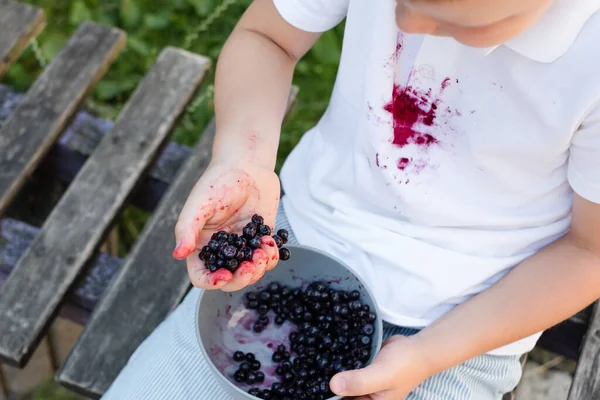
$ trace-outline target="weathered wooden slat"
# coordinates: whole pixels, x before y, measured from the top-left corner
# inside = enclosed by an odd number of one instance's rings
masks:
[[[600,307],[600,303],[596,302],[595,308],[584,342],[583,346],[569,394],[568,400],[585,400],[600,399]]]
[[[91,22],[87,22],[82,24],[56,58],[36,81],[16,110],[4,124],[0,132],[0,216],[10,201],[56,140],[66,122],[71,116],[80,102],[93,85],[103,74],[118,54],[125,42],[125,34],[117,29],[105,27]]]
[[[108,131],[112,128],[113,122],[95,117],[84,111],[79,111],[73,119],[63,134],[44,159],[38,168],[39,171],[44,173],[44,178],[68,184],[72,181],[85,162]],[[133,204],[145,210],[150,211],[154,209],[166,191],[167,187],[174,178],[176,173],[191,152],[189,147],[174,142],[170,142],[153,165],[147,177],[141,182],[140,187],[131,200]],[[14,111],[21,99],[22,95],[0,84],[0,129],[4,119]]]
[[[104,253],[99,253],[94,255],[84,268],[84,272],[77,280],[74,286],[69,291],[68,300],[76,307],[89,312],[93,310],[98,300],[123,262],[120,258]],[[41,229],[10,218],[0,219],[0,287],[14,267],[38,234]]]
[[[0,1],[0,78],[11,64],[20,56],[22,52],[29,44],[45,27],[45,13],[41,9],[25,4],[8,1]]]
[[[11,364],[21,366],[26,363],[53,317],[67,290],[90,258],[135,186],[141,175],[148,168],[183,109],[207,72],[209,62],[205,58],[172,48],[166,48],[136,90],[110,133],[103,139],[51,214],[31,245],[18,263],[0,292],[0,358]]]
[[[57,376],[58,381],[71,389],[90,397],[99,397],[106,391],[136,348],[168,314],[178,305],[190,286],[185,264],[172,258],[173,234],[179,212],[196,181],[208,165],[215,131],[214,119],[203,134],[191,156],[183,166],[142,233],[122,267],[97,306],[89,322]],[[297,94],[294,89],[289,98],[291,107]]]

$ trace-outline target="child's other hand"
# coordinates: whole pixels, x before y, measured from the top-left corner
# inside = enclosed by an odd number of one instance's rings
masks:
[[[234,274],[223,268],[211,274],[198,256],[202,246],[206,245],[213,233],[221,230],[237,233],[250,221],[253,214],[264,216],[265,223],[273,229],[280,196],[280,186],[278,176],[271,170],[247,162],[239,165],[225,164],[211,164],[192,190],[181,212],[175,229],[176,245],[173,256],[178,259],[187,258],[187,267],[190,280],[195,287],[206,289],[221,289],[227,291],[239,290],[259,280],[267,270],[274,268],[279,259],[278,249],[271,236],[263,236],[263,246],[254,251],[253,260],[242,262]]]
[[[330,388],[336,395],[351,397],[360,400],[402,400],[417,386],[431,375],[431,369],[427,366],[426,359],[414,337],[393,336],[384,342],[382,349],[373,362],[365,368],[336,374],[330,382]]]

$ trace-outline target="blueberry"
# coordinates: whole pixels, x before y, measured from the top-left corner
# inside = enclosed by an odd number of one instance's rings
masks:
[[[250,291],[252,292],[248,292],[245,294],[245,298],[248,300],[257,300],[258,298],[258,296],[256,292]]]
[[[247,378],[247,374],[245,371],[241,370],[237,370],[234,375],[234,377],[235,381],[240,383],[245,382]]]
[[[370,313],[370,306],[367,304],[366,304],[362,306],[362,310],[368,313],[369,311]]]
[[[279,376],[283,376],[285,373],[285,372],[281,366],[277,366],[275,370],[275,374]]]
[[[369,335],[369,336],[373,334],[374,332],[374,328],[372,324],[367,324],[362,327],[362,331],[365,335]]]
[[[367,349],[363,348],[358,350],[358,356],[359,360],[363,362],[363,363],[368,361],[370,357],[369,351]]]
[[[283,239],[279,236],[278,235],[274,235],[273,238],[275,243],[278,248],[280,248],[282,247],[284,243],[283,244]]]
[[[244,238],[248,239],[248,240],[253,238],[256,235],[257,229],[256,225],[252,223],[249,223],[243,228],[242,233]]]
[[[362,304],[357,300],[350,302],[348,306],[349,306],[350,310],[354,311],[358,311],[362,309]]]
[[[287,242],[289,236],[289,232],[288,231],[284,229],[281,229],[277,231],[277,236],[281,237],[283,239],[284,243]]]
[[[325,357],[319,356],[318,356],[316,360],[316,364],[318,368],[324,369],[328,367],[330,364],[330,360]]]
[[[237,240],[238,236],[236,233],[231,233],[228,235],[227,242],[230,244],[235,244],[233,243]]]
[[[271,235],[271,230],[269,226],[267,225],[261,225],[258,231],[261,236],[266,236]]]
[[[285,321],[285,320],[282,316],[278,315],[277,315],[274,320],[275,324],[280,325],[282,325]]]
[[[374,313],[369,313],[367,319],[367,320],[369,323],[373,323],[376,319],[376,317]]]
[[[222,268],[225,266],[225,260],[221,259],[223,258],[218,258],[216,262],[217,267]]]
[[[272,294],[279,293],[282,289],[282,287],[280,283],[276,282],[273,282],[268,285],[268,291]]]
[[[297,341],[298,337],[298,332],[291,332],[289,336],[290,341],[293,342]]]
[[[331,292],[330,298],[331,296],[331,301],[334,303],[338,303],[342,301],[342,296],[341,292],[336,291],[332,293]]]
[[[258,306],[258,312],[260,315],[264,315],[268,313],[269,309],[268,305],[262,304]]]
[[[348,315],[349,311],[347,305],[343,304],[336,304],[333,309],[334,313],[340,315],[340,316],[344,316]]]
[[[262,246],[262,242],[260,237],[258,236],[256,236],[251,239],[250,239],[248,243],[249,247],[253,249],[257,249],[261,247]]]
[[[240,237],[238,237],[232,245],[233,245],[237,248],[240,249],[246,246],[246,241],[244,238]]]
[[[258,322],[256,322],[253,326],[253,331],[257,333],[261,333],[266,327],[267,326]]]
[[[259,361],[255,359],[255,360],[250,361],[250,365],[252,370],[257,371],[260,369],[261,365],[260,361]]]
[[[247,361],[242,362],[239,367],[239,370],[246,371],[250,371],[251,369],[251,365],[246,358]]]
[[[259,214],[254,214],[251,219],[253,223],[257,224],[258,225],[262,225],[264,222],[264,218],[258,215]]]
[[[269,319],[268,316],[264,315],[262,315],[258,318],[257,322],[261,324],[267,325],[269,323]]]
[[[267,389],[264,389],[262,392],[262,398],[268,400],[272,399],[274,398],[272,394],[271,390]]]
[[[284,382],[289,383],[293,382],[295,379],[295,378],[294,374],[290,372],[286,372],[283,376],[283,378]]]
[[[228,239],[229,235],[227,232],[223,231],[222,231],[217,232],[215,239],[219,241],[224,240],[226,241]]]
[[[279,256],[280,260],[286,261],[287,260],[290,258],[290,253],[289,249],[285,248],[281,248],[279,251]]]
[[[271,391],[280,396],[285,396],[287,392],[286,388],[281,384],[281,383],[277,382],[272,385]]]
[[[343,332],[347,332],[349,331],[349,327],[348,323],[345,322],[340,325],[339,325],[338,329]]]
[[[368,346],[370,345],[372,341],[370,337],[368,336],[362,336],[360,339],[360,343],[364,346]]]
[[[262,302],[269,302],[271,298],[271,294],[267,291],[264,291],[260,293],[259,298]]]
[[[207,265],[209,272],[213,273],[217,271],[219,269],[221,269],[215,264],[211,264],[213,263]]]
[[[250,261],[252,258],[253,252],[251,248],[247,247],[243,247],[237,252],[236,259],[241,262],[244,261]]]
[[[282,361],[282,356],[281,352],[277,351],[272,356],[272,361],[278,363]]]
[[[354,360],[354,362],[352,364],[352,368],[355,369],[360,369],[364,366],[362,362],[358,360]]]
[[[223,258],[227,259],[228,260],[235,258],[237,254],[237,250],[234,246],[230,245],[225,245],[220,252]]]
[[[256,371],[258,372],[255,372],[256,380],[256,382],[260,383],[264,381],[265,380],[265,376],[263,372],[260,371]]]
[[[249,390],[248,393],[253,396],[258,397],[261,395],[261,392],[259,388],[253,388]]]
[[[355,290],[351,292],[350,293],[350,300],[356,300],[360,299],[361,296],[359,291]]]
[[[250,309],[257,309],[259,306],[258,302],[256,300],[252,300],[247,303],[247,308]]]
[[[220,248],[219,241],[217,240],[211,240],[208,242],[208,246],[211,251],[215,251],[219,249]]]
[[[321,382],[319,386],[321,393],[325,394],[329,393],[330,388],[329,387],[329,383],[327,382]]]
[[[284,372],[288,372],[292,370],[292,365],[289,361],[285,361],[281,363],[281,366]],[[284,358],[285,360],[285,357]]]
[[[256,376],[254,372],[251,371],[247,373],[247,378],[246,383],[251,384],[255,383],[256,381]]]
[[[218,256],[216,255],[217,254],[211,253],[208,258],[207,261],[209,263],[216,263]]]
[[[238,261],[234,259],[229,259],[226,264],[226,268],[233,273],[236,271],[239,265],[239,263]]]
[[[237,362],[241,362],[245,360],[245,355],[244,353],[240,351],[236,351],[233,355],[233,360]]]

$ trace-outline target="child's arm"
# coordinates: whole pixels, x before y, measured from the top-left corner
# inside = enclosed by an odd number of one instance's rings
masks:
[[[281,125],[286,106],[294,68],[296,63],[312,46],[321,34],[299,30],[288,23],[281,17],[271,0],[255,0],[246,12],[223,48],[217,67],[216,80],[215,107],[218,131],[213,151],[213,160],[218,162],[249,161],[273,170],[275,163]]]
[[[473,357],[526,337],[548,328],[564,320],[587,306],[600,297],[600,206],[575,195],[571,231],[565,236],[522,263],[489,289],[458,307],[412,338],[404,339],[396,338],[384,348],[377,363],[361,371],[353,371],[340,374],[332,382],[332,387],[337,394],[348,395],[362,395],[389,391],[377,399],[388,400],[404,398],[414,387],[429,376],[459,364]],[[346,390],[335,390],[340,383],[337,378],[345,378]]]
[[[211,163],[191,192],[181,212],[175,229],[176,245],[173,256],[178,259],[187,259],[188,274],[193,285],[205,289],[238,290],[260,279],[266,271],[275,266],[278,260],[278,248],[263,237],[263,246],[255,251],[252,261],[243,261],[234,274],[222,268],[212,274],[198,257],[199,249],[206,244],[214,232],[220,230],[239,232],[255,212],[262,215],[269,226],[274,225],[280,193],[279,182],[274,170],[281,125],[286,105],[295,64],[310,48],[320,35],[306,32],[292,26],[281,17],[272,0],[255,0],[248,9],[223,48],[217,67],[215,103],[217,128]]]

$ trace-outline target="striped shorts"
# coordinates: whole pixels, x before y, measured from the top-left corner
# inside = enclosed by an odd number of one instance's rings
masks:
[[[200,289],[193,288],[181,304],[138,348],[102,399],[111,400],[231,400],[230,396],[222,390],[218,381],[213,377],[206,360],[202,356],[195,334],[195,311]],[[519,356],[496,356],[484,354],[448,370],[433,376],[422,383],[408,395],[407,400],[500,400],[504,394],[514,389],[520,380],[522,372]],[[393,335],[413,335],[417,333],[416,329],[399,327],[386,323],[384,327],[384,339]],[[277,217],[277,229],[285,228],[290,232],[289,239],[290,243],[297,243],[281,205]]]

